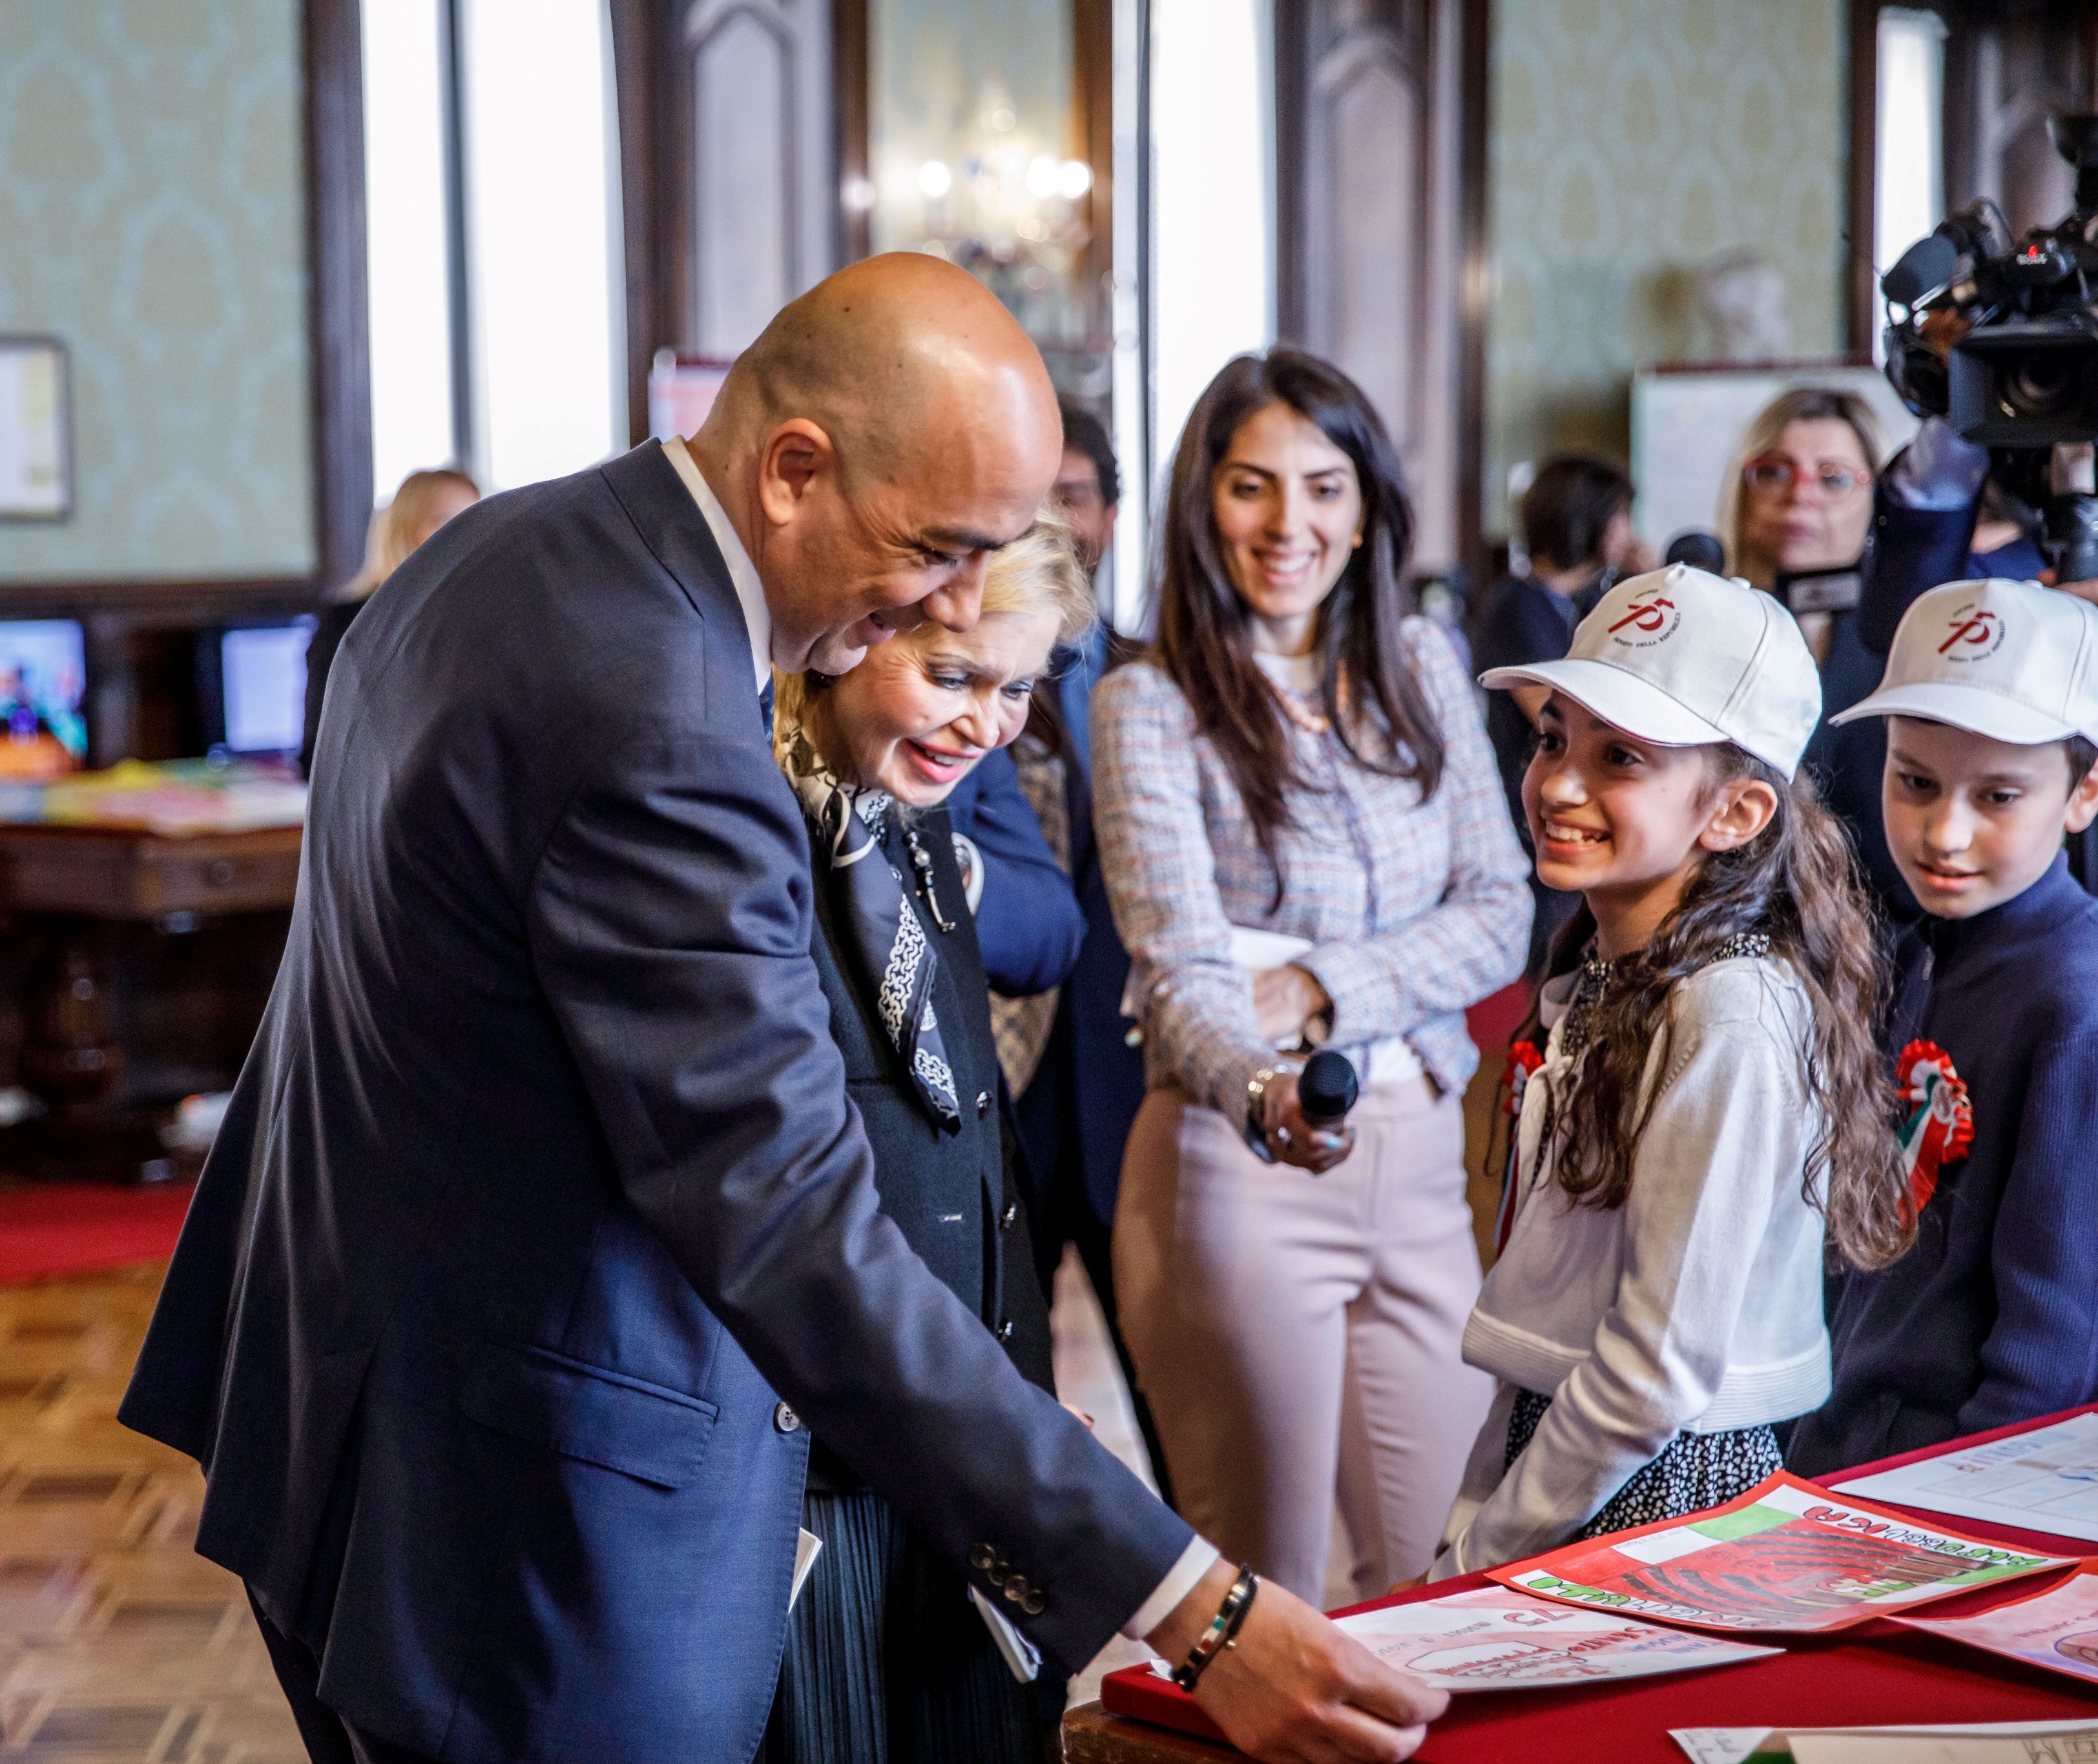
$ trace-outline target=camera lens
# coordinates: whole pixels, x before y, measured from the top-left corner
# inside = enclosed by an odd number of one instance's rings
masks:
[[[2037,417],[2055,415],[2072,401],[2077,384],[2074,362],[2065,351],[2039,350],[2018,358],[2002,376],[2002,401],[2008,415]]]

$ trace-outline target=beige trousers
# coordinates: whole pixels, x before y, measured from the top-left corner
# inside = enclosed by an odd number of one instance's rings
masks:
[[[1464,1187],[1462,1105],[1417,1077],[1368,1089],[1350,1118],[1359,1137],[1351,1156],[1323,1177],[1256,1159],[1232,1122],[1170,1088],[1148,1095],[1127,1144],[1113,1235],[1114,1273],[1122,1326],[1161,1439],[1180,1512],[1231,1560],[1243,1560],[1313,1604],[1323,1605],[1336,1496],[1356,1553],[1352,1579],[1358,1597],[1373,1597],[1429,1567],[1494,1386],[1459,1359],[1461,1333],[1481,1281]]]

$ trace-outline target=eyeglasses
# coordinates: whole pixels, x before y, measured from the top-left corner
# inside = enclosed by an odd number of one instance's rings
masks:
[[[1791,491],[1802,477],[1802,469],[1791,459],[1782,455],[1763,455],[1749,462],[1743,470],[1743,482],[1752,493],[1775,497]],[[1824,502],[1841,502],[1872,481],[1872,473],[1863,469],[1825,464],[1804,474],[1806,483],[1815,488]]]

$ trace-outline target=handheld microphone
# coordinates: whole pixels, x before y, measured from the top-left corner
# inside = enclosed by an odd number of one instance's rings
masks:
[[[1713,533],[1694,529],[1679,533],[1670,542],[1664,557],[1664,566],[1681,563],[1718,576],[1725,574],[1726,552],[1721,541]]]
[[[1315,1130],[1336,1130],[1359,1098],[1359,1084],[1354,1067],[1344,1055],[1330,1048],[1316,1051],[1310,1056],[1298,1077],[1297,1098],[1306,1121]]]

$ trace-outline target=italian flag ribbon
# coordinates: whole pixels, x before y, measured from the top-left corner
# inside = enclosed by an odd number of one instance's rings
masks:
[[[1902,1050],[1894,1074],[1900,1101],[1907,1112],[1898,1134],[1908,1175],[1911,1206],[1919,1216],[1934,1193],[1942,1167],[1966,1156],[1973,1137],[1973,1104],[1967,1088],[1945,1051],[1932,1042],[1917,1038]]]
[[[1533,1042],[1523,1039],[1511,1045],[1506,1080],[1508,1095],[1504,1106],[1508,1114],[1519,1122],[1525,1087],[1530,1076],[1543,1064],[1543,1056]],[[1519,1126],[1511,1126],[1503,1187],[1495,1226],[1495,1255],[1505,1249],[1516,1209],[1519,1156]]]

